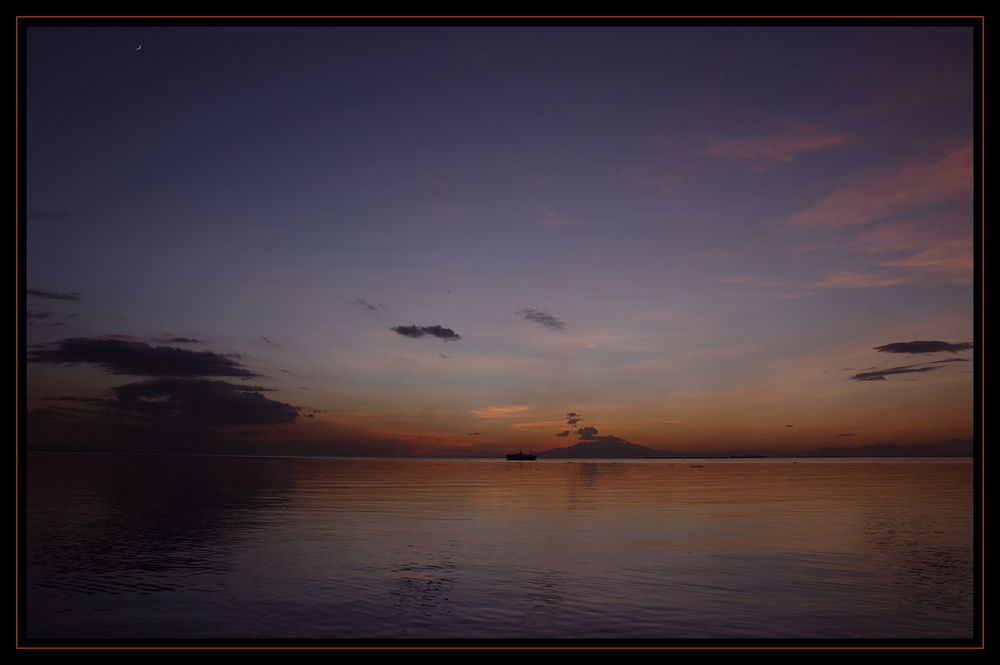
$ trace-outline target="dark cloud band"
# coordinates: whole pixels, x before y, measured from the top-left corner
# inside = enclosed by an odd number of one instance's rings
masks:
[[[80,296],[76,294],[52,292],[40,289],[27,289],[26,294],[30,297],[44,299],[79,301],[83,299]]]
[[[973,344],[968,342],[960,343],[950,343],[942,341],[913,341],[911,342],[897,342],[873,348],[878,352],[891,353],[914,354],[938,353],[942,352],[956,353],[973,349]]]
[[[242,365],[232,356],[218,354],[207,351],[199,352],[164,346],[153,347],[146,343],[109,339],[74,338],[62,340],[56,347],[29,352],[27,361],[33,363],[91,363],[99,366],[109,373],[156,377],[186,377],[225,376],[247,378],[259,376]]]
[[[104,400],[106,406],[148,416],[173,418],[187,417],[208,425],[263,425],[291,423],[298,417],[298,408],[266,398],[261,392],[269,389],[258,386],[240,386],[217,380],[182,378],[157,378],[114,388],[111,392],[117,397],[116,401]]]
[[[353,300],[349,301],[348,300],[349,304],[357,305],[366,311],[376,311],[377,308],[367,301],[366,298],[358,297]]]
[[[565,323],[559,320],[546,312],[530,308],[517,311],[516,313],[522,316],[525,320],[530,321],[547,328],[554,330],[561,330],[565,329]]]
[[[851,377],[852,380],[865,381],[877,381],[886,380],[885,377],[891,375],[915,373],[922,373],[938,369],[939,367],[902,366],[886,369],[860,373]]]
[[[427,336],[437,337],[446,341],[457,341],[462,337],[450,329],[437,325],[426,327],[413,326],[397,326],[389,329],[400,335],[412,338],[419,338]]]

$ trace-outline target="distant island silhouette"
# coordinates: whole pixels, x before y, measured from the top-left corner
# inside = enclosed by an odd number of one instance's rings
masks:
[[[574,445],[536,452],[538,459],[610,459],[677,458],[738,457],[819,458],[828,457],[974,457],[973,441],[956,439],[937,444],[913,445],[899,445],[888,443],[851,447],[827,447],[797,451],[757,449],[752,450],[710,451],[682,451],[655,449],[631,443],[625,440],[608,437],[615,440],[586,440]]]
[[[649,457],[672,455],[670,451],[658,450],[635,444],[619,439],[610,441],[602,439],[603,440],[585,440],[571,446],[552,449],[536,453],[539,459],[595,458],[639,459]]]

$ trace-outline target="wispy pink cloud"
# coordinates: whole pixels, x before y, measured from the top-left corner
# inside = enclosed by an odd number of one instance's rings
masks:
[[[632,185],[642,190],[652,190],[661,194],[668,194],[672,192],[682,183],[692,178],[699,167],[699,161],[689,156],[674,154],[653,156],[647,155],[637,157],[630,163],[619,168],[617,174],[618,178],[632,183]]]
[[[770,135],[731,140],[721,139],[710,140],[707,148],[697,149],[660,138],[652,141],[662,150],[661,154],[640,156],[618,170],[618,177],[629,181],[643,189],[655,190],[662,194],[671,192],[680,184],[690,179],[708,163],[722,161],[732,163],[739,167],[752,172],[765,171],[793,161],[801,152],[831,148],[852,140],[851,134],[823,129],[800,123]]]
[[[583,221],[568,217],[548,208],[541,208],[545,216],[535,221],[537,223],[544,226],[571,226],[584,224]]]
[[[506,406],[487,407],[479,409],[471,409],[469,412],[479,417],[488,418],[502,418],[518,416],[522,412],[527,410],[531,407],[523,405],[504,405]]]
[[[849,242],[847,246],[873,256],[872,263],[876,265],[904,269],[924,273],[936,273],[938,282],[942,280],[949,283],[971,283],[974,264],[974,248],[971,225],[965,228],[958,226],[936,226],[927,222],[909,222],[896,224],[889,224],[865,233]],[[884,258],[885,254],[893,254],[894,258]],[[897,256],[905,252],[907,256]]]
[[[815,296],[812,291],[801,291],[794,282],[783,280],[772,280],[751,276],[735,276],[719,279],[718,283],[743,286],[759,290],[740,290],[740,297],[752,297],[782,299],[789,299]],[[774,290],[775,288],[784,290]]]
[[[752,171],[762,171],[771,169],[781,164],[790,163],[802,152],[830,148],[843,144],[851,140],[851,135],[844,132],[836,132],[809,127],[800,127],[793,130],[767,136],[741,139],[716,141],[699,153],[732,162]]]
[[[472,279],[465,273],[465,266],[461,264],[453,264],[446,267],[444,276],[449,280],[461,282],[468,282]]]
[[[799,226],[848,226],[866,223],[912,211],[918,208],[967,199],[971,201],[974,174],[972,144],[966,144],[936,158],[911,161],[895,171],[878,176],[864,175],[854,177],[823,199],[807,209],[787,216],[778,222]]]
[[[816,287],[854,287],[852,288],[887,286],[914,283],[914,278],[909,275],[886,275],[866,274],[850,272],[841,272],[830,276],[822,282],[815,284]]]
[[[762,278],[751,276],[733,276],[717,280],[719,283],[730,284],[745,284],[755,286],[787,286],[791,284],[787,281],[773,280],[767,280]]]
[[[886,261],[879,264],[884,266],[914,269],[925,272],[929,271],[949,276],[948,281],[952,283],[971,283],[973,267],[973,247],[971,239],[968,243],[957,241],[944,246],[931,247],[907,257],[891,261]]]

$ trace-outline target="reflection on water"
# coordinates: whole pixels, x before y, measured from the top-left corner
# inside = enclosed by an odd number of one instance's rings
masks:
[[[396,616],[402,616],[407,613],[418,613],[428,617],[438,613],[451,614],[449,599],[455,580],[453,576],[456,566],[446,557],[439,557],[432,553],[413,552],[414,562],[392,569],[399,577],[399,588],[391,592],[394,606],[399,609]]]
[[[972,637],[972,463],[967,460],[885,460],[555,461],[306,459],[47,454],[32,453],[27,460],[27,630],[30,637],[654,637]]]

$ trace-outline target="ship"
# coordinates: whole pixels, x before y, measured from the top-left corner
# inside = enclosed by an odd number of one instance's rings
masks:
[[[537,456],[529,452],[529,454],[525,454],[520,450],[516,453],[510,453],[506,455],[506,459],[510,461],[513,460],[524,461],[528,461],[535,460]]]

